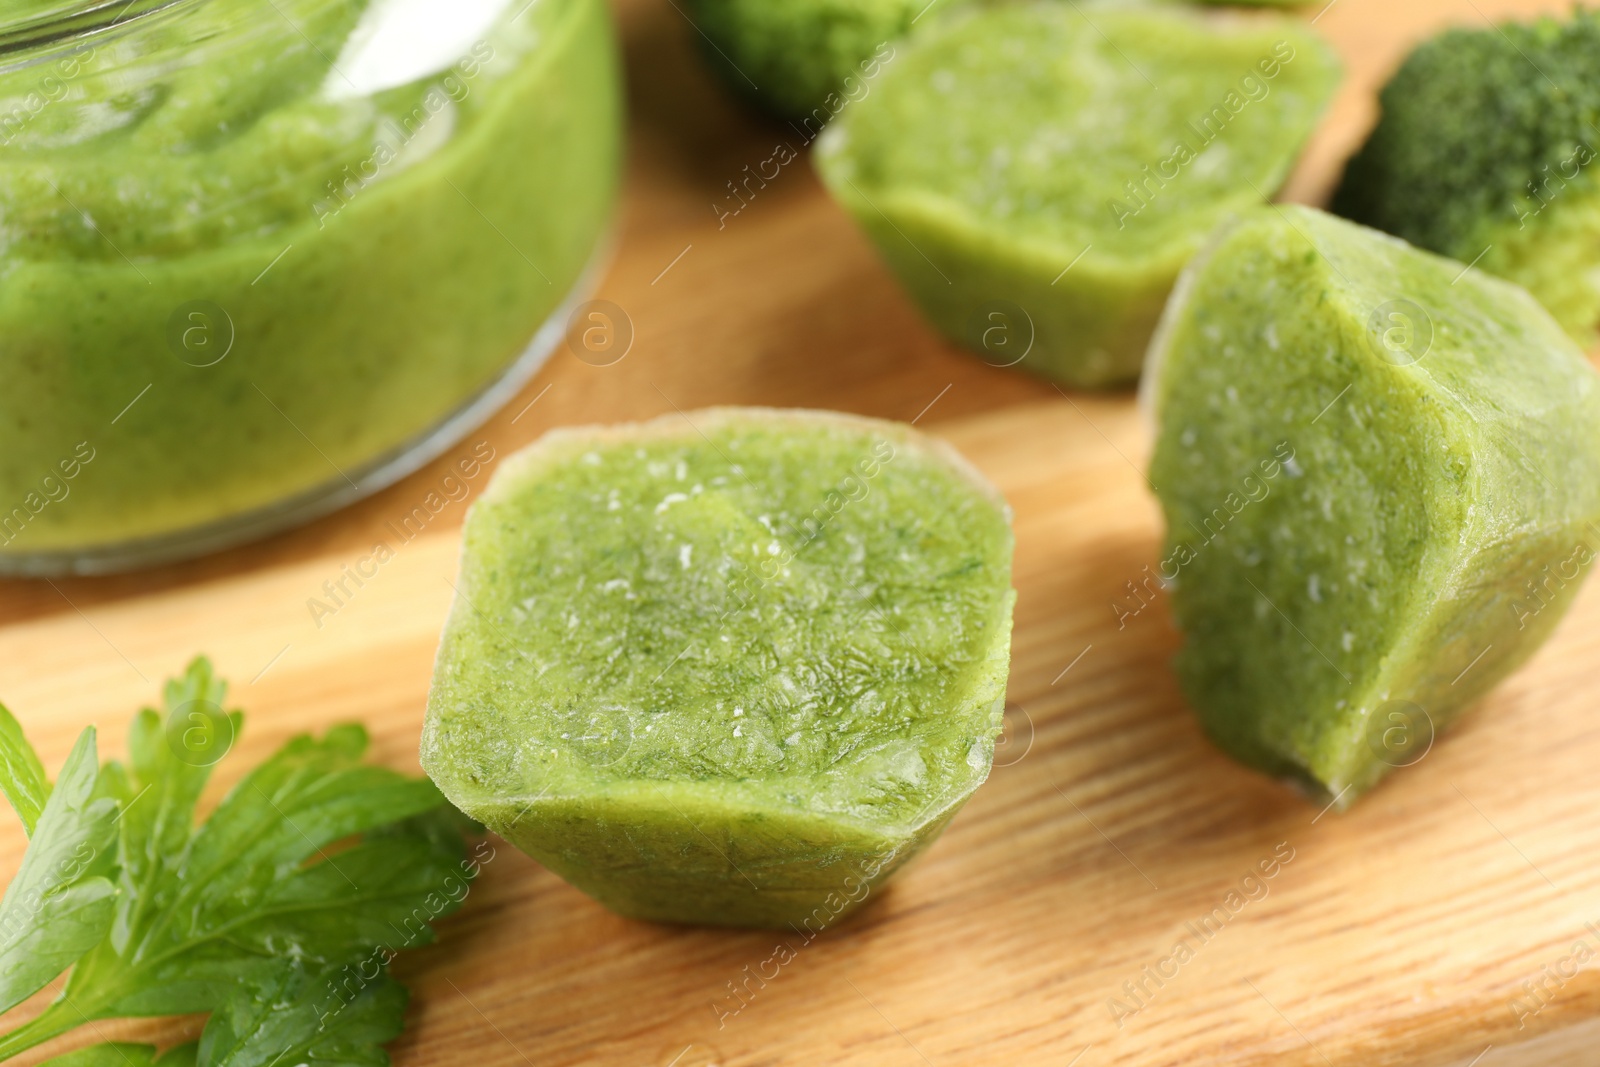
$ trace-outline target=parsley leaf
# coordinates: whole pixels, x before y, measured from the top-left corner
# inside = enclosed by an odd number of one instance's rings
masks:
[[[115,887],[96,875],[105,895],[99,935],[66,960],[67,941],[40,986],[77,960],[59,998],[32,1021],[0,1038],[0,1060],[89,1021],[108,1018],[210,1012],[194,1067],[269,1067],[274,1063],[380,1067],[388,1062],[381,1045],[399,1032],[406,994],[385,972],[396,952],[432,940],[431,922],[459,908],[477,866],[464,860],[460,823],[431,782],[362,763],[368,737],[359,726],[337,726],[319,738],[299,735],[239,781],[202,825],[194,824],[195,807],[214,763],[243,726],[240,712],[223,710],[226,688],[202,657],[165,690],[166,717],[150,708],[139,712],[130,731],[130,765],[107,764],[94,779],[93,732],[86,732],[88,751],[68,788],[72,759],[44,810],[24,864],[56,847],[50,819],[58,797],[113,814]],[[154,1067],[149,1055],[115,1044],[83,1051],[94,1059],[54,1067]]]
[[[121,1042],[108,1042],[73,1051],[46,1061],[40,1067],[137,1067],[195,1067],[196,1044],[192,1042],[175,1047],[158,1057],[154,1046],[150,1045]]]
[[[111,927],[115,889],[106,877],[90,876],[98,859],[110,853],[116,829],[114,821],[118,808],[114,799],[95,795],[98,773],[94,729],[82,732],[62,771],[61,778],[38,817],[33,840],[16,875],[0,901],[0,1011],[7,1010],[38,991],[97,944]]]
[[[22,821],[28,836],[32,836],[50,789],[42,764],[31,745],[26,741],[19,723],[4,706],[0,704],[0,787]]]
[[[329,994],[328,989],[338,977],[334,970],[312,971],[297,963],[275,967],[249,988],[242,988],[210,1019],[199,1045],[200,1062],[213,1067],[270,1067],[274,1062],[289,1065],[313,1064],[317,1067],[386,1067],[388,1059],[380,1046],[400,1034],[407,995],[405,988],[379,971],[373,978],[351,988],[348,1000]]]
[[[234,1067],[271,1067],[275,1064],[310,1065],[317,1067],[384,1067],[389,1062],[381,1046],[399,1034],[407,998],[405,988],[379,971],[371,979],[342,983],[348,987],[339,997],[329,997],[326,990],[342,977],[329,970],[316,971],[294,961],[273,961],[233,991],[210,1019],[199,1042],[180,1045],[157,1058],[154,1046],[123,1043],[104,1043],[48,1060],[41,1067]]]

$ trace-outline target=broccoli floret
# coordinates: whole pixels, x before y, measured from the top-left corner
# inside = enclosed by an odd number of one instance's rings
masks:
[[[1540,298],[1575,339],[1592,344],[1600,314],[1600,188],[1593,165],[1600,150],[1600,12],[1580,10],[1569,20],[1546,19],[1483,30],[1451,30],[1418,46],[1381,93],[1382,118],[1365,146],[1349,163],[1332,205],[1336,213],[1519,282]]]

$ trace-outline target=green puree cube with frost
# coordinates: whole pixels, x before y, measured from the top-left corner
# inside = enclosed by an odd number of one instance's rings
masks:
[[[1521,288],[1307,207],[1259,208],[1223,230],[1184,275],[1152,348],[1146,395],[1160,428],[1149,474],[1169,525],[1162,567],[1185,642],[1176,663],[1181,684],[1212,738],[1237,758],[1347,803],[1391,770],[1422,758],[1436,731],[1533,653],[1568,606],[1600,540],[1600,380],[1551,317]]]
[[[1578,10],[1568,21],[1549,19],[1494,28],[1452,30],[1419,46],[1382,92],[1382,118],[1367,143],[1349,165],[1332,207],[1340,214],[1519,283],[1536,295],[1579,343],[1594,345],[1600,320],[1600,50],[1600,12]]]
[[[896,53],[898,40],[925,19],[971,2],[967,0],[687,0],[687,8],[703,38],[703,54],[727,86],[767,112],[799,122],[806,137],[812,136],[836,114],[870,89],[868,84]],[[1307,0],[1187,0],[1209,6],[1274,7],[1301,6]]]
[[[1009,664],[1012,540],[1007,509],[995,490],[951,449],[900,424],[827,413],[717,408],[633,426],[557,431],[506,463],[468,516],[459,589],[438,655],[422,746],[422,764],[449,799],[573,884],[625,916],[690,923],[804,927],[814,932],[835,921],[935,836],[989,773]]]
[[[1052,2],[968,10],[935,22],[903,44],[864,98],[848,107],[819,141],[818,166],[827,186],[859,223],[935,327],[998,365],[1014,365],[1077,386],[1109,386],[1135,379],[1161,308],[1179,271],[1223,218],[1260,202],[1280,187],[1339,79],[1332,51],[1304,23],[1280,17],[1240,18],[1173,8],[1100,7]]]
[[[688,0],[688,9],[705,38],[704,55],[727,85],[766,111],[799,121],[806,136],[812,136],[852,99],[858,98],[895,50],[894,41],[906,34],[929,0]]]

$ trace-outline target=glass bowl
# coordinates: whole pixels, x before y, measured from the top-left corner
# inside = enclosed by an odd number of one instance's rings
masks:
[[[440,454],[519,389],[563,335],[569,307],[587,291],[615,197],[620,159],[621,93],[614,35],[604,0],[279,0],[251,6],[221,0],[34,3],[0,18],[0,573],[94,573],[152,564],[219,548],[316,516],[384,487]]]

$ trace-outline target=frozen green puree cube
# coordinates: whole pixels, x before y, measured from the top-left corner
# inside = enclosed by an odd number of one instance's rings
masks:
[[[626,427],[556,431],[506,463],[468,516],[458,594],[439,650],[422,744],[422,764],[450,800],[578,887],[625,916],[688,923],[797,927],[816,933],[867,898],[873,887],[932,840],[989,774],[1009,663],[1012,540],[1007,509],[995,490],[949,448],[899,424],[819,412],[718,408]]]
[[[1146,389],[1160,428],[1149,475],[1169,524],[1161,574],[1174,584],[1171,600],[1186,641],[1175,664],[1183,687],[1211,736],[1233,756],[1347,804],[1390,770],[1424,758],[1435,734],[1536,650],[1568,606],[1600,543],[1600,381],[1556,322],[1521,288],[1310,208],[1259,208],[1224,230],[1184,274],[1153,347]]]
[[[925,19],[971,3],[975,0],[688,0],[685,5],[701,35],[704,57],[729,87],[765,111],[796,121],[804,137],[812,137],[838,112],[868,90],[864,84],[876,77],[881,65],[895,57],[897,40]],[[1253,7],[1300,6],[1305,0],[1187,0],[1199,4]]]
[[[863,99],[845,109],[819,141],[818,164],[826,184],[855,217],[934,325],[996,365],[1014,365],[1073,385],[1106,386],[1134,380],[1173,279],[1215,226],[1230,214],[1258,203],[1279,188],[1338,80],[1337,60],[1305,23],[1281,17],[1226,17],[1176,8],[1128,8],[1049,2],[965,11],[935,22],[903,44]]]
[[[892,42],[906,34],[930,0],[686,0],[697,27],[704,35],[704,56],[728,86],[768,112],[799,121],[805,137],[811,137],[842,108],[864,91],[864,83],[877,76],[881,62],[895,54]],[[934,0],[937,6],[953,0]]]

